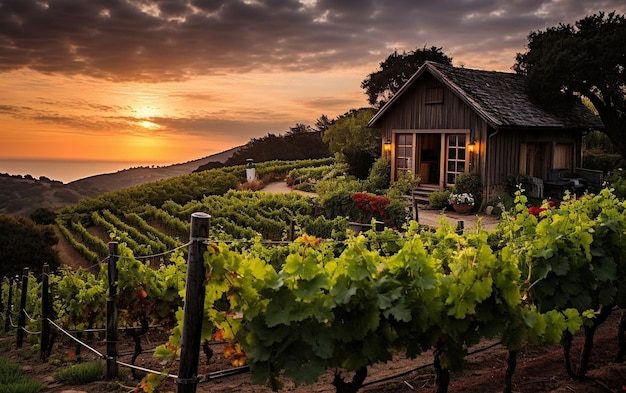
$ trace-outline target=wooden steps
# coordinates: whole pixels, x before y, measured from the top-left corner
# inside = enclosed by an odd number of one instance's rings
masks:
[[[436,191],[440,191],[439,186],[434,184],[421,184],[411,191],[411,196],[414,201],[419,205],[429,205],[429,195]]]

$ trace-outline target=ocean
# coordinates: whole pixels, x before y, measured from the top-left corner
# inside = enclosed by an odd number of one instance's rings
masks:
[[[0,173],[14,175],[30,175],[37,179],[42,176],[65,183],[95,175],[109,173],[113,173],[125,169],[143,166],[163,166],[172,164],[170,163],[159,163],[111,161],[83,160],[66,160],[44,159],[12,159],[0,158]]]

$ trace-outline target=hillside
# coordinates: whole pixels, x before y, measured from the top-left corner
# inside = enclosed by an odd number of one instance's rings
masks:
[[[46,208],[54,210],[73,204],[84,198],[94,197],[103,193],[191,173],[198,168],[211,162],[226,162],[240,147],[236,147],[226,151],[199,159],[163,167],[141,167],[122,170],[115,173],[102,174],[89,177],[65,184],[61,182],[44,179],[40,180],[20,176],[0,175],[0,213],[28,217],[36,208]]]

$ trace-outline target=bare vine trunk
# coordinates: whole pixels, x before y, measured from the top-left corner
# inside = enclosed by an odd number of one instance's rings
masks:
[[[565,359],[567,373],[573,380],[580,381],[584,380],[589,367],[589,363],[593,347],[593,342],[596,330],[607,319],[611,313],[614,305],[609,305],[601,308],[599,313],[594,320],[592,326],[584,326],[584,343],[580,358],[579,366],[577,371],[574,371],[571,362],[571,353],[572,335],[568,332],[564,332],[563,344]]]
[[[439,345],[436,346],[434,353],[434,366],[436,373],[436,380],[435,393],[447,393],[450,380],[450,370],[441,366],[440,356],[441,352]]]
[[[624,362],[624,356],[626,353],[626,313],[623,309],[622,312],[621,317],[618,329],[618,344],[619,346],[615,361],[618,363]]]
[[[357,393],[359,389],[363,386],[364,381],[367,376],[367,367],[365,366],[357,370],[354,375],[351,382],[345,382],[338,371],[336,374],[332,383],[335,387],[337,393]]]
[[[517,361],[517,351],[509,350],[508,354],[507,365],[507,369],[505,375],[505,384],[504,393],[512,393],[512,378],[516,369]]]

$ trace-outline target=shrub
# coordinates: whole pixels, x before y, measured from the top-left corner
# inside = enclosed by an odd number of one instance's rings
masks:
[[[41,382],[24,374],[17,364],[13,363],[6,359],[0,357],[0,386],[2,386],[2,392],[7,393],[38,393],[44,389],[45,385]]]
[[[456,179],[453,192],[457,194],[461,194],[466,193],[472,195],[475,201],[475,207],[480,207],[482,200],[482,183],[479,172],[473,171],[472,172],[459,174]]]
[[[498,194],[489,200],[486,204],[488,206],[492,206],[493,208],[492,215],[500,216],[504,211],[511,211],[515,205],[513,196],[507,193]]]
[[[585,150],[583,154],[583,158],[582,163],[583,167],[591,169],[601,170],[606,173],[607,172],[612,171],[620,166],[622,159],[621,155],[617,154],[612,154],[601,151],[594,149],[590,150]]]
[[[398,179],[394,182],[392,182],[388,190],[387,195],[392,199],[401,197],[418,186],[420,182],[420,177],[416,176],[412,173],[408,171],[400,171],[398,174]]]
[[[513,196],[518,191],[520,187],[525,190],[530,190],[531,184],[531,180],[529,176],[522,174],[514,174],[507,176],[504,186],[505,186],[505,190],[509,195]]]
[[[346,216],[353,217],[355,213],[354,204],[351,197],[352,192],[345,190],[338,190],[337,192],[326,194],[321,200],[324,210],[324,216],[330,219],[341,216]]]
[[[303,232],[310,235],[325,239],[332,239],[341,240],[345,239],[345,234],[348,222],[345,217],[338,216],[333,219],[329,219],[323,216],[315,218],[308,216],[300,216],[298,220]]]
[[[429,206],[434,209],[441,209],[445,208],[449,206],[449,198],[451,193],[448,189],[443,191],[435,191],[429,195]]]
[[[401,228],[407,221],[407,210],[405,204],[399,200],[395,199],[390,201],[390,203],[386,209],[384,217],[384,222],[386,226],[391,227]]]
[[[390,203],[390,199],[385,196],[379,196],[364,192],[356,192],[351,195],[351,198],[354,203],[355,211],[353,218],[357,221],[363,223],[368,223],[374,218],[378,220],[382,219],[385,216],[386,210]]]
[[[237,186],[237,190],[242,191],[256,191],[260,190],[264,187],[264,183],[260,180],[258,179],[254,179],[256,180],[248,181]]]
[[[381,193],[382,191],[387,189],[390,185],[391,165],[391,160],[381,157],[375,161],[371,169],[370,170],[369,175],[365,182],[365,189],[370,192],[375,193]]]
[[[90,362],[80,363],[57,371],[53,376],[56,381],[62,381],[70,385],[80,385],[96,381],[102,378],[104,371],[104,364],[100,361],[92,361]]]
[[[320,197],[323,200],[338,192],[346,192],[351,193],[361,191],[363,190],[363,184],[359,181],[350,176],[342,176],[332,179],[321,180],[316,183],[315,187],[315,191]]]
[[[610,187],[614,189],[614,194],[620,199],[626,199],[626,171],[619,169],[611,172],[606,180]]]

